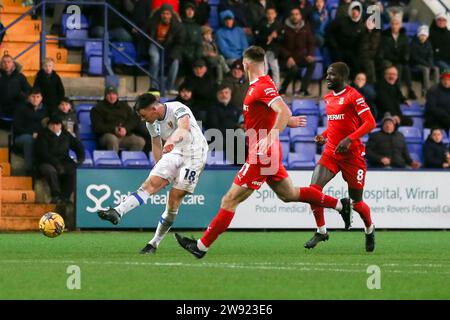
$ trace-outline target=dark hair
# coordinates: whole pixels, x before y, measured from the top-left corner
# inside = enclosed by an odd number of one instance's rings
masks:
[[[35,86],[31,89],[31,91],[29,95],[40,94],[42,95],[42,92],[40,88],[41,87]]]
[[[182,83],[179,87],[178,91],[180,92],[184,90],[187,91],[191,91],[192,93],[192,86],[190,84],[183,82],[185,83]]]
[[[218,87],[217,92],[219,92],[225,89],[230,89],[232,92],[232,87],[230,85],[226,84],[222,84]]]
[[[329,67],[332,67],[338,74],[342,76],[344,80],[348,80],[350,74],[350,70],[347,64],[343,62],[334,62],[336,63],[332,63]]]
[[[432,127],[430,130],[430,137],[432,135],[434,131],[438,130],[438,131],[442,132],[442,129],[438,127]]]
[[[265,56],[265,51],[262,47],[256,46],[253,45],[246,49],[244,53],[244,58],[250,59],[251,60],[255,62],[264,62]]]
[[[265,8],[265,12],[267,12],[269,10],[273,10],[278,13],[277,9],[273,6],[268,6]]]
[[[158,102],[157,97],[156,98],[153,94],[147,93],[143,93],[145,94],[140,95],[136,101],[135,105],[134,106],[134,111],[137,113],[141,110],[146,108]]]

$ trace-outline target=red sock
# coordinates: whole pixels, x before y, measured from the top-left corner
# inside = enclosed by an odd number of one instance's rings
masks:
[[[317,227],[321,227],[325,225],[324,213],[324,209],[323,207],[311,204],[311,208],[313,212],[314,217],[316,222]],[[322,192],[322,187],[318,185],[313,184],[309,186],[321,192]]]
[[[226,210],[221,208],[218,213],[212,221],[200,241],[207,247],[211,247],[210,246],[218,237],[222,233],[227,229],[231,222],[234,216],[234,212]]]
[[[372,222],[370,210],[369,206],[363,201],[360,201],[353,204],[353,209],[358,212],[366,227],[367,228],[371,226],[372,224]]]
[[[305,202],[314,205],[327,208],[331,208],[335,209],[338,201],[338,199],[329,196],[324,194],[320,191],[314,188],[310,187],[302,187],[304,188],[300,188],[299,201],[301,202]]]

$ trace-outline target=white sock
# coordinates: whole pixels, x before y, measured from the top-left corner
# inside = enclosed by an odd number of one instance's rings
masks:
[[[338,199],[335,209],[338,211],[341,211],[343,208],[342,204],[340,199]]]
[[[200,250],[205,252],[208,251],[208,248],[202,243],[200,239],[198,239],[197,242],[197,246]]]
[[[140,188],[137,191],[129,196],[117,206],[114,209],[122,216],[133,209],[143,204],[146,204],[147,200],[150,196],[150,195],[147,191]]]
[[[367,228],[365,226],[365,233],[367,234],[371,234],[373,232],[374,228],[374,224],[371,224],[371,226]]]
[[[325,225],[317,228],[317,232],[321,234],[326,234],[327,232],[326,226]]]
[[[158,248],[159,245],[167,233],[170,229],[177,216],[178,210],[174,211],[169,211],[166,207],[166,209],[161,216],[154,236],[149,242],[153,247]]]

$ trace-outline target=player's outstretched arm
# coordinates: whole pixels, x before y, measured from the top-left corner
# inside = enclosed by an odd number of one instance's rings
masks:
[[[291,116],[289,119],[287,126],[288,127],[293,128],[302,127],[306,127],[307,123],[307,117],[305,116]]]
[[[188,114],[186,114],[178,119],[177,123],[178,127],[177,128],[173,133],[167,140],[165,144],[163,149],[163,153],[171,152],[176,144],[181,142],[181,141],[185,140],[186,136],[190,133],[190,118]]]

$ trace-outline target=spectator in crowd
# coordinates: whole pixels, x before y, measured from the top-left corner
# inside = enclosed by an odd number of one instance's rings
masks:
[[[193,94],[192,89],[190,85],[186,83],[184,83],[180,85],[179,89],[179,93],[175,100],[176,101],[180,102],[187,106],[192,110],[195,107],[193,98]]]
[[[210,128],[214,128],[220,130],[223,138],[223,146],[225,150],[226,159],[239,166],[238,160],[239,160],[237,152],[244,148],[237,147],[239,143],[241,147],[245,145],[244,133],[240,130],[238,132],[234,132],[232,140],[227,139],[227,129],[235,130],[240,128],[239,119],[242,113],[231,104],[232,90],[228,85],[223,85],[219,87],[216,97],[217,101],[211,110],[208,122]],[[234,149],[230,147],[234,145]]]
[[[41,130],[36,141],[36,159],[37,167],[39,172],[49,184],[52,196],[51,203],[59,204],[70,202],[70,198],[74,190],[75,184],[76,165],[84,162],[85,156],[85,152],[81,141],[65,130],[60,117],[56,115],[52,115],[48,122],[47,128]],[[77,164],[69,156],[69,150],[73,150],[77,156]]]
[[[283,1],[276,1],[278,5],[279,12],[280,12],[282,17],[288,17],[290,13],[293,8],[297,8],[300,9],[304,21],[309,23],[313,7],[310,3],[310,1],[308,0],[285,0]]]
[[[93,130],[99,137],[99,145],[107,150],[119,151],[119,149],[124,149],[132,151],[142,151],[145,142],[143,138],[132,133],[138,128],[140,121],[138,117],[132,110],[127,103],[119,100],[117,88],[110,86],[105,89],[105,98],[97,103],[95,107],[90,111],[91,125]]]
[[[47,109],[42,102],[43,98],[40,89],[36,87],[37,88],[33,88],[28,98],[28,102],[19,107],[16,111],[13,122],[14,147],[24,153],[25,169],[27,175],[32,175],[34,159],[33,154],[34,143],[37,137],[39,132],[42,128],[42,121],[47,115]]]
[[[186,77],[185,81],[185,85],[192,87],[192,95],[195,102],[192,110],[195,117],[198,121],[207,122],[207,114],[211,107],[214,100],[214,96],[216,91],[216,83],[212,75],[208,70],[206,63],[203,59],[198,59],[200,60],[195,61],[193,67],[193,74]]]
[[[289,19],[288,18],[282,31],[283,40],[282,40],[280,48],[281,64],[287,68],[287,72],[284,80],[281,86],[280,94],[285,94],[290,83],[300,77],[300,69],[306,66],[306,72],[302,79],[301,88],[299,93],[305,96],[309,95],[308,89],[315,66],[314,49],[314,39],[311,31],[309,27],[302,18],[301,10],[297,8],[291,9]]]
[[[231,103],[232,92],[232,88],[227,85],[221,85],[218,89],[216,96],[217,101],[215,105],[211,108],[211,111],[208,115],[208,127],[213,128],[219,129],[224,137],[226,136],[226,129],[236,129],[238,126],[238,122],[241,112],[234,107]]]
[[[450,130],[450,69],[443,72],[442,71],[440,83],[435,85],[428,91],[426,96],[425,119],[425,127],[439,127],[445,129],[446,131]]]
[[[365,73],[361,72],[356,75],[352,85],[364,98],[366,102],[369,106],[374,117],[377,118],[378,114],[378,112],[375,103],[376,97],[376,93],[375,89],[373,85],[367,82],[367,78]]]
[[[220,13],[220,19],[222,22],[223,26],[218,29],[216,34],[216,38],[219,49],[221,53],[225,58],[228,64],[230,64],[237,59],[241,58],[245,49],[248,47],[248,43],[247,38],[242,28],[235,25],[234,15],[231,10],[226,10]]]
[[[175,14],[178,15],[179,11],[179,0],[152,0],[151,3],[151,7],[153,12],[157,11],[158,10],[164,6],[170,6]]]
[[[249,23],[253,30],[258,26],[265,15],[268,8],[272,8],[276,11],[274,4],[272,0],[250,0],[247,7],[248,17]]]
[[[428,26],[424,25],[418,28],[417,36],[412,40],[411,45],[411,67],[416,69],[420,71],[422,75],[423,84],[423,88],[424,94],[430,87],[430,75],[432,76],[435,84],[439,83],[439,68],[434,65],[433,52],[432,46],[430,41],[428,41],[429,31]]]
[[[1,58],[0,81],[0,116],[12,117],[16,112],[19,107],[25,103],[30,92],[31,88],[25,77],[21,72],[21,66],[13,60],[13,58],[9,55],[5,55]]]
[[[195,17],[197,23],[201,26],[206,25],[208,22],[211,10],[211,8],[208,2],[208,0],[181,0],[180,3],[181,8],[183,8],[188,4],[186,3],[191,3],[195,4],[196,8],[196,12]]]
[[[226,62],[224,57],[219,53],[219,50],[213,38],[213,29],[208,26],[201,26],[202,34],[202,57],[207,63],[207,65],[211,66],[215,71],[216,77],[216,81],[218,84],[222,83],[225,74],[231,70],[230,69]]]
[[[325,6],[325,0],[315,0],[314,7],[311,13],[311,20],[312,30],[314,34],[315,43],[318,48],[322,48],[325,43],[325,31],[327,27],[331,20],[328,11]]]
[[[107,22],[108,26],[108,33],[110,41],[117,41],[130,42],[132,41],[132,37],[129,31],[125,27],[122,19],[118,18],[116,14],[112,10],[108,10]],[[89,15],[90,16],[91,26],[90,34],[92,38],[102,38],[105,32],[104,27],[105,22],[104,19],[104,6],[92,6],[89,10],[91,11]],[[125,12],[124,2],[119,0],[109,0],[108,3],[118,11],[121,12]]]
[[[421,165],[418,161],[413,161],[409,153],[405,139],[402,133],[396,131],[396,120],[390,116],[383,117],[382,130],[369,134],[369,139],[366,146],[366,152],[369,165],[373,167],[396,168],[403,168],[409,166],[415,169],[419,168]]]
[[[48,117],[44,118],[43,123],[43,127],[47,127],[49,118],[50,116],[54,115],[60,117],[64,128],[68,132],[74,137],[78,137],[79,131],[77,115],[73,107],[72,101],[68,97],[63,97],[56,110],[52,112],[49,110],[49,117]]]
[[[413,99],[413,100],[418,98],[412,88],[411,72],[409,64],[410,56],[410,49],[409,40],[405,30],[402,26],[402,20],[401,15],[396,15],[391,18],[390,27],[382,32],[380,48],[378,55],[379,55],[380,66],[392,65],[396,66],[399,74],[399,79],[403,80],[408,90],[408,98]]]
[[[403,16],[405,21],[407,21],[412,22],[417,20],[417,16],[418,12],[416,8],[410,6],[409,4],[410,0],[388,0],[387,3],[386,10],[390,17],[394,16],[398,14],[402,15]]]
[[[243,29],[243,30],[248,37],[252,34],[251,26],[252,28],[251,22],[248,18],[247,11],[247,6],[244,0],[220,0],[218,8],[220,15],[227,10],[232,12],[235,25]]]
[[[441,71],[450,69],[450,31],[447,27],[447,16],[443,13],[437,15],[435,19],[432,23],[430,30],[430,41],[432,45],[434,52],[434,56],[435,64],[439,67]]]
[[[450,166],[450,155],[448,145],[443,143],[443,135],[441,129],[437,128],[433,128],[424,144],[423,149],[424,167],[429,168],[443,168],[448,169]]]
[[[254,30],[255,44],[265,49],[266,53],[266,59],[269,69],[272,74],[272,78],[278,89],[280,86],[280,70],[278,60],[279,48],[280,44],[279,37],[281,34],[282,25],[277,19],[277,10],[273,7],[266,7],[265,13],[265,17],[258,23]]]
[[[338,17],[329,24],[325,36],[327,45],[333,61],[344,61],[350,68],[352,78],[360,69],[358,63],[360,58],[359,53],[359,48],[363,32],[365,27],[362,17],[361,7],[357,2],[353,2],[349,6],[347,15]]]
[[[376,89],[376,104],[378,111],[378,119],[382,118],[388,113],[392,116],[395,121],[396,125],[409,126],[413,124],[412,118],[403,115],[400,106],[402,104],[410,105],[410,101],[405,98],[402,93],[398,84],[398,72],[396,66],[388,66],[384,72],[384,78],[377,82],[375,87]]]
[[[184,7],[182,17],[182,27],[184,30],[187,39],[190,39],[184,43],[183,50],[183,63],[190,68],[195,60],[202,58],[202,40],[201,27],[197,23],[195,19],[196,12],[196,8],[195,4],[188,2]]]
[[[41,89],[43,97],[43,102],[47,107],[49,112],[52,113],[56,110],[59,103],[65,95],[65,90],[63,84],[59,75],[54,70],[54,60],[51,58],[47,58],[44,63],[42,69],[37,72],[36,77],[34,84],[34,87],[38,87]]]
[[[164,48],[165,58],[164,56],[165,67],[169,68],[167,75],[167,82],[166,87],[169,91],[170,94],[177,94],[175,87],[175,83],[178,72],[179,66],[182,56],[183,48],[185,40],[185,33],[175,13],[170,5],[164,4],[159,10],[155,12],[149,21],[147,28],[148,34],[160,44]],[[160,53],[155,44],[150,44],[149,52],[150,60],[150,71],[153,79],[158,79],[159,71],[159,64],[161,60]],[[155,84],[155,88],[160,89],[158,84]]]
[[[375,28],[375,24],[368,22],[365,27],[361,37],[359,48],[359,64],[360,70],[364,72],[367,76],[367,82],[371,83],[375,83],[377,78],[376,75],[376,70],[375,63],[380,45],[381,37],[381,32]]]
[[[243,106],[243,102],[249,86],[248,82],[244,73],[243,65],[240,60],[236,60],[231,67],[231,73],[224,78],[223,85],[228,86],[232,89],[231,105],[240,111],[242,111]]]

